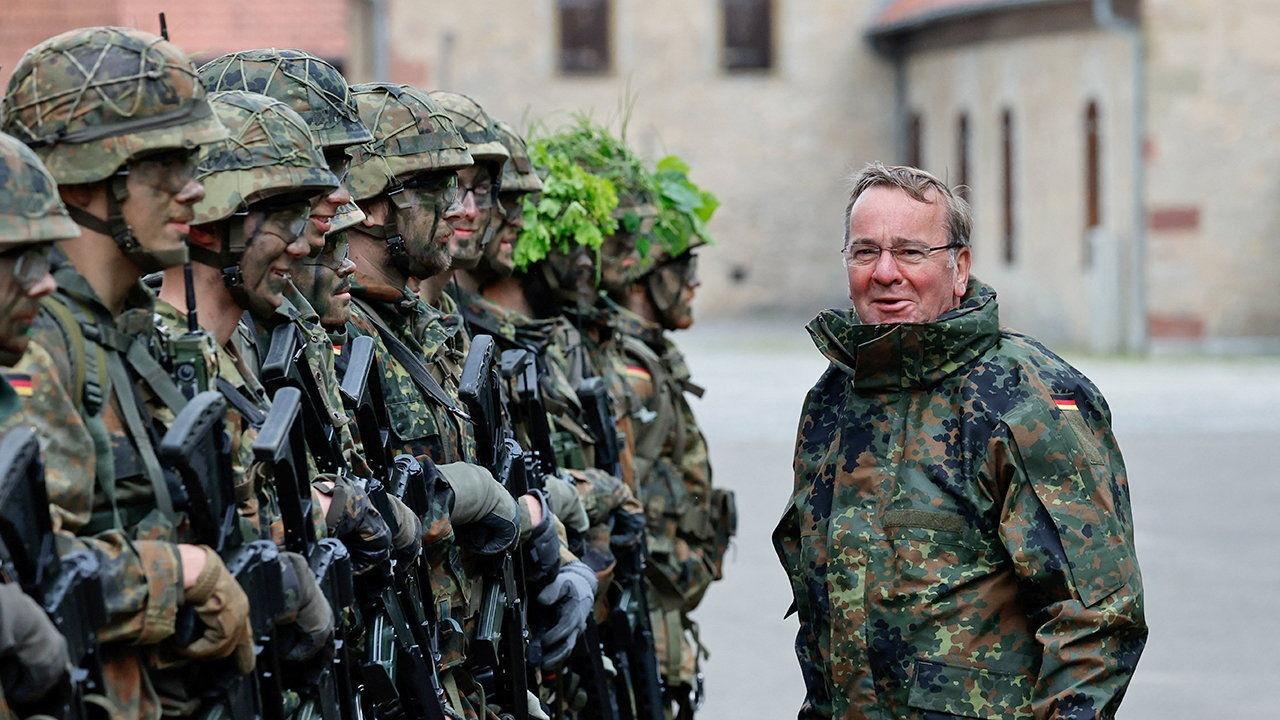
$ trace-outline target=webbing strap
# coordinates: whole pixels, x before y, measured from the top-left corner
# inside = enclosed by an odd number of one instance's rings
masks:
[[[267,415],[229,381],[220,376],[215,382],[217,389],[234,409],[255,429],[260,428],[265,421]]]
[[[138,409],[138,402],[128,373],[120,356],[110,352],[107,356],[107,369],[112,385],[112,389],[129,433],[137,448],[153,490],[157,508],[167,520],[176,524],[174,510],[167,483],[157,457],[146,426]]]
[[[139,375],[152,391],[175,415],[183,409],[188,402],[170,375],[156,360],[147,349],[145,343],[140,339],[136,339],[129,348],[126,357],[133,370]]]
[[[383,341],[395,359],[403,366],[419,389],[442,405],[448,411],[461,419],[470,421],[470,417],[464,412],[431,375],[419,357],[397,337],[372,308],[357,300],[357,304],[365,311],[365,315],[374,325]]]

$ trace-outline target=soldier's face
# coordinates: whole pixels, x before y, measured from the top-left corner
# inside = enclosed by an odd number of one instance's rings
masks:
[[[325,195],[318,196],[312,207],[306,232],[308,244],[314,253],[323,252],[326,234],[332,229],[332,219],[340,207],[351,201],[352,197],[345,185],[345,178],[350,162],[343,149],[326,148],[324,154],[330,170],[342,180],[338,188]]]
[[[123,216],[140,244],[148,251],[165,251],[182,250],[189,233],[189,224],[194,216],[192,206],[204,197],[204,187],[194,179],[196,159],[195,153],[173,150],[130,162],[126,184],[128,196],[121,205]]]
[[[918,265],[899,264],[890,252],[881,252],[878,261],[866,266],[846,262],[851,302],[861,320],[869,324],[898,323],[929,323],[957,305],[964,294],[969,275],[970,257],[969,248],[960,248],[953,263],[950,251],[934,252]],[[897,188],[878,186],[866,190],[854,204],[850,217],[850,242],[889,248],[910,244],[938,247],[948,244],[945,202],[940,198],[932,198],[930,203],[919,202]]]
[[[458,171],[458,201],[460,213],[457,219],[451,222],[454,232],[450,247],[454,267],[468,269],[476,267],[484,253],[487,230],[501,221],[501,205],[497,202],[493,188],[491,168],[487,165],[476,164]]]
[[[304,259],[301,263],[301,271],[295,274],[293,281],[298,290],[310,303],[325,327],[336,328],[343,326],[350,318],[350,278],[355,269],[355,264],[349,257],[349,242],[345,230],[327,236],[324,249],[318,257]]]
[[[28,334],[39,307],[39,299],[53,292],[57,286],[48,270],[48,254],[53,245],[47,243],[15,248],[0,254],[0,365],[14,366],[25,352],[28,344]]]
[[[308,221],[307,214],[311,204],[309,199],[291,206],[285,206],[269,211],[251,211],[244,220],[246,237],[250,239],[240,262],[240,270],[249,311],[259,317],[269,317],[283,302],[283,294],[300,259],[308,256],[309,250],[305,229]]]
[[[436,275],[450,268],[451,262],[450,244],[454,233],[452,225],[461,214],[462,210],[453,193],[446,188],[443,181],[448,180],[452,183],[453,172],[445,173],[431,173],[419,176],[405,192],[410,194],[410,207],[402,210],[397,209],[397,224],[414,262],[413,275],[421,279]]]
[[[547,257],[547,262],[557,280],[561,302],[583,308],[592,307],[596,302],[598,294],[595,275],[595,257],[590,249],[579,246],[568,254],[556,252]]]
[[[504,277],[511,275],[514,271],[513,255],[515,242],[524,226],[523,207],[525,194],[521,193],[500,193],[503,221],[486,247],[485,254],[490,267]]]

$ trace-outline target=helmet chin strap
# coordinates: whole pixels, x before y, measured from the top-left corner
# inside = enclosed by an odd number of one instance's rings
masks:
[[[388,252],[389,259],[395,268],[407,276],[416,277],[421,276],[422,264],[409,253],[406,242],[398,227],[397,216],[399,212],[407,211],[413,206],[404,195],[403,186],[398,186],[386,195],[394,207],[389,209],[387,220],[383,225],[366,226],[362,225],[353,226],[349,229],[383,240]],[[438,201],[433,206],[434,215],[429,237],[434,237],[435,233],[443,214]]]
[[[140,244],[123,215],[123,204],[128,198],[127,180],[128,169],[120,169],[110,179],[107,197],[108,217],[104,220],[75,205],[67,204],[68,213],[74,222],[91,231],[111,237],[117,246],[144,274],[156,272],[183,264],[188,261],[188,251],[185,243],[181,248],[170,250],[147,250]]]
[[[253,238],[246,240],[244,236],[244,224],[248,212],[237,212],[226,225],[227,235],[226,240],[222,245],[222,250],[217,252],[198,246],[190,246],[189,253],[192,261],[218,270],[225,286],[236,303],[242,308],[248,309],[248,295],[245,288],[240,266],[245,250]]]

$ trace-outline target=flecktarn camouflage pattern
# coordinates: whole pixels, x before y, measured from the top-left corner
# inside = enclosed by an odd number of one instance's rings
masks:
[[[129,28],[95,27],[68,31],[30,48],[15,67],[0,112],[0,128],[34,149],[58,184],[90,183],[108,178],[131,159],[143,153],[189,149],[224,138],[226,133],[212,113],[194,67],[183,51],[158,36]]]
[[[297,114],[282,102],[258,94],[241,91],[228,91],[211,94],[210,99],[218,116],[231,133],[227,140],[203,146],[196,177],[205,187],[205,198],[195,205],[195,223],[200,224],[222,220],[254,203],[278,194],[311,190],[318,194],[337,187],[338,179],[329,169],[307,126]]]
[[[535,193],[542,191],[542,182],[530,158],[526,142],[512,126],[497,119],[493,125],[499,139],[509,153],[510,159],[504,166],[501,183],[501,192]]]
[[[398,183],[397,178],[420,172],[440,170],[454,170],[474,164],[467,145],[449,117],[437,103],[426,94],[409,86],[386,83],[368,83],[352,87],[361,120],[373,133],[374,139],[354,152],[347,184],[356,200],[363,200],[377,196]]]
[[[1147,636],[1125,470],[1104,399],[1086,377],[1032,339],[1000,329],[995,292],[973,280],[960,306],[930,324],[885,326],[862,325],[851,311],[825,311],[808,326],[816,345],[832,364],[806,398],[796,446],[795,491],[773,538],[789,577],[801,625],[795,646],[808,690],[800,718],[926,717],[1023,718],[1112,718],[1128,685]]]
[[[33,151],[11,136],[0,133],[0,251],[26,244],[66,239],[79,236],[79,229],[70,219],[57,191],[56,184]]]
[[[501,166],[510,156],[510,152],[498,134],[494,121],[482,107],[471,98],[462,94],[443,91],[434,91],[429,94],[448,115],[467,144],[468,151],[476,162],[494,162]]]
[[[305,51],[285,49],[254,49],[225,54],[200,67],[199,76],[210,91],[241,90],[265,95],[285,103],[305,121],[322,147],[353,145],[371,140],[370,131],[362,124],[346,80],[331,64]]]

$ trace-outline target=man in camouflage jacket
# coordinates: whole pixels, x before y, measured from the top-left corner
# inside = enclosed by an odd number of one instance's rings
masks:
[[[1135,556],[1127,479],[1104,398],[1087,378],[1031,338],[1001,329],[994,290],[969,277],[968,207],[937,179],[919,170],[871,165],[857,180],[850,200],[845,249],[853,311],[824,311],[807,328],[831,365],[806,398],[797,440],[794,493],[773,538],[790,580],[801,627],[795,644],[807,690],[800,718],[1111,718],[1117,711],[1146,640],[1141,581]]]

